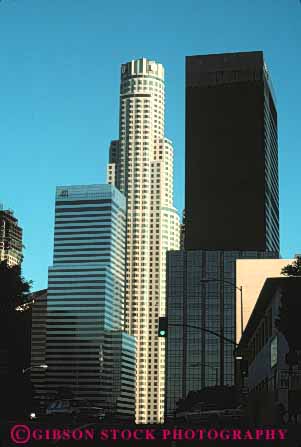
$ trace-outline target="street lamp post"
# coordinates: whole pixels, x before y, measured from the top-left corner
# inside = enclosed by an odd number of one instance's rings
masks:
[[[218,368],[204,363],[198,362],[194,363],[191,363],[190,365],[191,367],[204,366],[211,369],[215,371],[215,378],[216,386],[218,386]]]
[[[168,323],[167,326],[170,327],[179,327],[184,328],[182,327],[199,330],[213,335],[235,346],[233,353],[235,361],[236,360],[243,360],[243,356],[242,355],[237,353],[238,343],[235,341],[216,332],[200,326],[192,325],[188,324]]]
[[[34,369],[42,369],[46,370],[48,367],[48,365],[44,364],[37,364],[33,365],[29,366],[31,367],[24,368],[22,369],[22,373],[23,375],[30,371]],[[31,412],[29,417],[30,417],[31,420],[36,418],[36,414],[35,412]],[[31,388],[30,394],[31,392],[31,395],[30,400],[32,401],[33,390]],[[25,378],[24,379],[25,381]]]
[[[233,353],[234,357],[234,360],[242,360],[243,358],[242,354],[237,354],[237,349],[239,345],[233,340],[223,335],[216,332],[200,326],[188,324],[172,323],[167,323],[168,328],[169,327],[178,327],[191,329],[195,329],[203,332],[208,333],[217,337],[235,346]]]
[[[238,286],[230,281],[222,279],[203,279],[199,281],[201,282],[200,283],[219,282],[220,282],[231,285],[233,287],[240,291],[240,295],[241,317],[241,337],[243,333],[243,290],[242,286]]]
[[[230,281],[223,279],[213,278],[215,279],[211,279],[205,278],[207,279],[202,279],[201,278],[200,283],[219,282],[226,284],[227,284],[240,291],[240,302],[241,310],[240,314],[241,324],[241,335],[242,337],[243,329],[243,297],[242,286],[238,286],[234,283]],[[234,365],[235,371],[234,373],[236,377],[236,361]],[[222,357],[221,358],[221,363],[223,362]],[[235,350],[234,352],[234,357],[235,355]],[[221,357],[223,355],[221,352]]]
[[[184,324],[178,323],[169,323],[168,321],[165,323],[167,328],[174,327],[186,328],[191,329],[198,330],[202,332],[208,333],[217,337],[231,344],[235,346],[233,353],[234,357],[234,361],[240,360],[240,362],[243,358],[242,354],[237,354],[237,350],[238,344],[233,340],[229,338],[224,336],[224,335],[211,330],[197,325]],[[218,377],[218,368],[216,368],[216,377]],[[205,364],[204,364],[204,366],[210,366]],[[218,382],[218,380],[215,381]]]
[[[22,372],[24,375],[27,372],[32,370],[33,369],[39,368],[44,369],[46,370],[48,367],[48,365],[44,364],[40,364],[42,365],[33,365],[29,367],[23,369]]]

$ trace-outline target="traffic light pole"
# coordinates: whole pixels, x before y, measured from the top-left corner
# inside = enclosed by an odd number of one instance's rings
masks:
[[[201,331],[211,334],[235,346],[233,353],[234,361],[235,375],[236,377],[236,360],[240,360],[241,361],[246,362],[246,360],[236,354],[236,349],[239,345],[233,340],[226,337],[218,333],[203,327],[194,325],[187,324],[183,324],[171,323],[166,322],[166,327],[184,327]],[[248,368],[246,365],[244,368]]]
[[[209,329],[198,326],[187,324],[168,323],[167,322],[167,326],[170,327],[185,327],[193,329],[196,329],[214,335],[219,338],[234,345],[236,347],[238,347],[238,345],[235,341],[224,336]]]

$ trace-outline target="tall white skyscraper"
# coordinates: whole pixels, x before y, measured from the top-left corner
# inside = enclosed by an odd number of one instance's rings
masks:
[[[165,340],[157,336],[158,317],[165,315],[166,281],[166,251],[179,248],[180,234],[179,218],[176,210],[173,206],[173,149],[171,141],[164,137],[164,69],[161,64],[143,58],[121,65],[120,108],[119,139],[111,142],[108,170],[108,183],[114,184],[127,197],[127,234],[125,324],[126,331],[136,337],[137,346],[136,383],[136,423],[162,422],[164,407]]]

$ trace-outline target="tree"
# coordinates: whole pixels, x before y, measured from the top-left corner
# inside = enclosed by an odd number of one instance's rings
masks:
[[[297,256],[295,260],[294,260],[292,264],[288,264],[288,265],[282,268],[281,273],[282,275],[289,276],[301,276],[301,257],[299,256]]]
[[[189,411],[193,410],[197,404],[202,404],[204,407],[209,405],[213,406],[217,409],[231,408],[235,408],[238,404],[238,395],[237,390],[235,386],[209,386],[211,387],[206,387],[200,390],[193,391],[189,391],[185,399],[180,399],[176,404],[176,412]]]
[[[0,405],[0,413],[4,416],[16,416],[21,414],[30,405],[31,386],[29,376],[23,374],[22,370],[29,365],[30,361],[31,309],[29,305],[29,295],[31,282],[24,279],[21,274],[21,269],[19,265],[9,267],[5,261],[0,263],[0,355],[1,359],[0,382],[0,392],[1,396]]]
[[[9,267],[6,261],[2,261],[0,264],[0,313],[7,313],[14,312],[17,307],[24,304],[28,299],[29,294],[32,283],[31,281],[27,281],[22,277],[21,272],[21,267],[17,265]]]

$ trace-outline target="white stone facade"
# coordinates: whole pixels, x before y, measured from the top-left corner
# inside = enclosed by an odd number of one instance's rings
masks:
[[[180,242],[180,226],[178,214],[173,205],[173,149],[171,141],[164,137],[164,69],[162,65],[144,58],[121,65],[120,117],[119,140],[112,141],[110,148],[110,158],[108,168],[108,183],[114,184],[127,198],[127,244],[126,267],[125,326],[127,332],[136,337],[137,344],[136,381],[136,423],[163,422],[164,411],[165,340],[157,336],[158,317],[165,315],[166,281],[166,250],[178,250]]]

